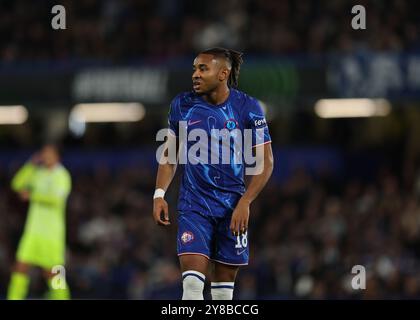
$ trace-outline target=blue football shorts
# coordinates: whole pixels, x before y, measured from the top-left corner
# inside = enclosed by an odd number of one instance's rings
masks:
[[[230,229],[231,215],[223,217],[216,217],[208,216],[192,211],[187,212],[179,212],[178,217],[177,248],[178,255],[195,254],[203,255],[209,259],[221,263],[231,265],[247,265],[249,260],[248,233],[235,237]]]

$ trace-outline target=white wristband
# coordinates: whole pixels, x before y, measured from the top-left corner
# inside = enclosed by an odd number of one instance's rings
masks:
[[[160,188],[159,188],[157,189],[156,189],[154,194],[153,199],[160,198],[164,198],[165,192],[166,191]]]

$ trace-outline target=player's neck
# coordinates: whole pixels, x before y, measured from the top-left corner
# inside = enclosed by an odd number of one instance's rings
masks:
[[[230,91],[229,87],[225,86],[222,87],[218,88],[217,88],[213,91],[203,96],[203,99],[210,104],[215,105],[219,105],[225,102],[229,97]]]

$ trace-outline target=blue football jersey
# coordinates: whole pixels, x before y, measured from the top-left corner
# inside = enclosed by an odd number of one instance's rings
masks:
[[[175,97],[171,103],[168,120],[170,128],[177,137],[183,129],[189,138],[186,144],[186,156],[188,160],[179,166],[183,169],[181,186],[179,194],[178,210],[182,212],[194,211],[206,216],[222,217],[231,214],[240,198],[245,191],[244,172],[246,164],[243,158],[243,148],[254,147],[258,144],[269,143],[271,139],[263,111],[258,100],[240,91],[231,88],[228,99],[220,105],[213,105],[208,103],[200,96],[193,92],[182,93]],[[221,140],[211,139],[215,129],[221,130],[226,129],[233,133],[230,143],[230,161],[224,161]],[[234,137],[238,132],[243,133],[245,129],[252,133],[252,146],[247,146],[244,137]],[[234,159],[238,152],[234,141],[242,138],[242,162]],[[194,129],[200,129],[206,133],[207,138],[193,136]],[[208,154],[203,156],[209,161],[203,161],[202,150],[208,150]],[[196,152],[198,147],[203,148]]]

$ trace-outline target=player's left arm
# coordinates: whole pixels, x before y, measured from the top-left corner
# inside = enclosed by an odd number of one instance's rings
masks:
[[[246,232],[248,225],[250,208],[250,204],[255,200],[268,181],[273,171],[274,162],[271,143],[266,143],[261,145],[255,146],[257,158],[256,164],[264,166],[260,174],[252,176],[247,189],[239,201],[232,215],[230,227],[234,235],[242,234]],[[263,150],[258,150],[258,148],[263,148]]]

